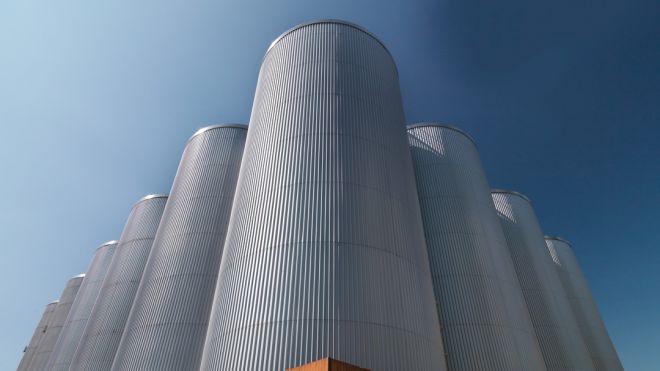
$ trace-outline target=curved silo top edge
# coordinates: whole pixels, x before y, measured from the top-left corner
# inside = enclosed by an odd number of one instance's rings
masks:
[[[54,300],[47,304],[47,306],[50,305],[57,304],[59,303],[59,299],[55,299],[57,300]]]
[[[97,250],[105,246],[111,245],[115,244],[114,245],[118,244],[118,241],[116,240],[110,240],[100,245],[96,248]]]
[[[502,193],[514,195],[524,199],[525,200],[530,203],[532,203],[531,202],[530,198],[523,194],[515,191],[502,189],[493,189],[491,190],[491,194],[494,193]]]
[[[422,122],[418,123],[407,125],[406,130],[410,130],[423,127],[438,127],[454,131],[459,133],[466,137],[476,146],[476,142],[473,137],[463,130],[454,126],[436,122]]]
[[[80,278],[84,278],[86,274],[84,273],[80,273],[82,274],[79,274],[75,276],[71,277],[71,279]]]
[[[289,29],[284,32],[274,40],[271,43],[264,55],[264,59],[274,46],[285,37],[289,34],[297,30],[311,25],[328,23],[333,24],[338,24],[354,28],[368,35],[380,44],[389,55],[394,61],[394,59],[388,48],[385,45],[377,36],[363,27],[354,23],[342,20],[336,19],[321,19],[319,20],[311,21],[302,23],[293,27]]]
[[[199,129],[188,139],[188,143],[190,141],[195,137],[203,133],[214,129],[223,128],[232,128],[248,130],[248,126],[244,124],[230,123],[226,123],[228,124],[222,124],[207,126]]]
[[[156,198],[168,198],[169,195],[167,194],[150,194],[148,195],[143,197],[138,200],[135,204],[136,205],[144,201]]]
[[[555,240],[566,243],[568,245],[572,247],[572,246],[571,242],[563,238],[556,236],[550,236],[546,235],[545,237],[544,235],[544,239],[549,240]]]

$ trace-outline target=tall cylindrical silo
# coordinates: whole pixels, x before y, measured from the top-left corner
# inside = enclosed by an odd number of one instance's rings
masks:
[[[579,263],[570,243],[562,238],[546,236],[545,241],[567,296],[588,350],[596,370],[611,371],[622,371],[623,367],[608,333],[605,325],[599,312]]]
[[[526,196],[516,192],[500,190],[492,190],[492,197],[521,286],[544,359],[548,370],[595,370],[590,359],[565,293],[546,247],[540,226],[530,201]]]
[[[159,224],[167,199],[167,195],[149,195],[138,201],[131,210],[97,298],[78,346],[71,363],[69,370],[101,371],[110,369],[126,323]]]
[[[135,300],[112,369],[117,370],[197,370],[199,366],[221,258],[247,131],[246,125],[218,125],[199,130],[189,141],[185,149]]]
[[[475,144],[469,136],[458,129],[437,123],[419,123],[408,127],[408,138],[413,160],[431,270],[447,359],[448,368],[452,370],[507,370],[546,370],[518,280],[492,201],[488,184]]]
[[[42,316],[37,325],[28,345],[25,347],[23,356],[18,366],[17,371],[24,371],[28,370],[29,365],[34,355],[39,343],[46,331],[49,321],[52,317],[52,315],[59,300],[55,300],[47,305]]]
[[[76,298],[73,303],[48,363],[46,369],[49,371],[66,371],[68,370],[77,347],[99,293],[102,284],[115,251],[117,245],[117,241],[109,241],[98,247],[95,252],[87,271],[86,276],[81,285]]]
[[[47,328],[38,346],[34,356],[28,367],[28,370],[41,371],[45,369],[68,314],[86,274],[80,274],[69,279],[65,287],[53,312]]]
[[[374,370],[445,370],[441,338],[410,153],[407,144],[403,111],[395,63],[386,48],[372,35],[357,26],[341,21],[319,21],[298,26],[279,37],[266,53],[261,67],[245,149],[202,360],[201,370],[281,370],[329,357]]]

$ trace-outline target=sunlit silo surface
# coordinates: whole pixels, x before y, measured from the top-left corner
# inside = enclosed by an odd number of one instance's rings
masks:
[[[545,239],[547,247],[566,293],[580,330],[596,370],[611,371],[622,371],[623,367],[615,350],[582,271],[570,243],[562,238],[546,236]]]
[[[40,341],[34,356],[27,370],[39,371],[44,370],[50,357],[68,314],[75,299],[85,275],[86,274],[80,274],[68,280],[50,319],[45,333]]]
[[[37,325],[28,345],[25,347],[23,356],[18,366],[17,371],[24,371],[29,370],[29,365],[34,356],[35,352],[40,341],[43,337],[47,329],[48,324],[59,300],[57,300],[50,303],[46,306],[43,314]]]
[[[142,275],[167,199],[166,195],[151,195],[143,198],[134,205],[129,215],[99,293],[72,361],[70,370],[104,371],[110,369],[118,345]]]
[[[109,241],[97,248],[94,254],[78,293],[72,305],[66,320],[47,365],[46,370],[51,371],[68,371],[71,361],[86,325],[94,304],[96,301],[102,283],[115,251],[117,245],[117,241]]]
[[[449,370],[526,370],[546,370],[523,296],[492,201],[490,190],[476,147],[470,137],[458,129],[435,123],[419,123],[408,127],[408,138],[413,160],[432,275]]]
[[[247,125],[219,125],[202,129],[190,139],[185,149],[131,312],[113,366],[112,370],[195,370],[199,368],[218,271],[221,258],[247,131]]]
[[[445,370],[441,340],[411,159],[408,148],[396,66],[388,51],[374,36],[354,25],[338,21],[321,21],[297,26],[276,40],[266,54],[261,67],[243,159],[202,360],[202,370],[282,370],[329,356],[370,370]]]
[[[528,198],[516,192],[497,190],[493,190],[492,197],[523,292],[546,365],[548,370],[595,370],[590,359],[566,295],[547,249],[536,215]]]

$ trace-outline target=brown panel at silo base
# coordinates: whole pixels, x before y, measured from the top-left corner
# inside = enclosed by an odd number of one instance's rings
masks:
[[[368,369],[355,366],[329,358],[326,358],[293,368],[287,369],[287,371],[369,371]]]

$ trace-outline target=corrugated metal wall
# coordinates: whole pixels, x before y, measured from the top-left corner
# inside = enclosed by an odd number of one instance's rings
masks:
[[[43,314],[37,325],[28,345],[26,347],[22,358],[18,366],[17,371],[24,371],[28,370],[29,364],[33,358],[36,350],[40,341],[43,337],[47,329],[47,327],[58,302],[57,300],[50,303],[46,306]]]
[[[53,312],[46,331],[38,346],[34,356],[28,367],[28,370],[37,371],[42,371],[44,370],[51,355],[57,340],[73,303],[85,276],[83,273],[68,280],[64,290],[60,297],[58,302]]]
[[[191,138],[185,149],[136,297],[126,328],[114,361],[113,370],[196,370],[199,366],[221,258],[247,131],[245,125],[222,125],[202,129]]]
[[[91,313],[86,327],[73,359],[70,370],[102,371],[110,369],[118,345],[142,275],[168,196],[158,195],[147,196],[136,203],[131,211],[115,251],[115,253],[100,290],[98,298]]]
[[[75,300],[72,305],[47,366],[45,369],[49,371],[67,371],[71,363],[72,359],[84,330],[91,312],[98,296],[100,289],[115,251],[117,245],[117,241],[110,241],[98,247],[94,254],[87,271],[86,276],[81,285]]]
[[[515,192],[494,190],[492,197],[523,292],[546,365],[548,370],[595,370],[589,357],[584,342],[580,334],[571,308],[545,244],[539,223],[531,204],[526,197]]]
[[[328,21],[299,26],[276,41],[266,55],[261,68],[243,160],[202,361],[202,370],[281,370],[328,356],[374,370],[445,370],[441,340],[410,153],[408,149],[396,66],[387,50],[373,36],[350,24]]]
[[[546,370],[523,296],[492,201],[488,184],[476,147],[470,138],[460,130],[434,123],[422,123],[409,126],[408,138],[412,155],[436,297],[449,370],[497,370],[508,371],[519,370]]]
[[[580,330],[596,370],[609,371],[622,371],[623,368],[598,309],[571,245],[566,241],[557,237],[545,237],[546,244],[566,293]]]

